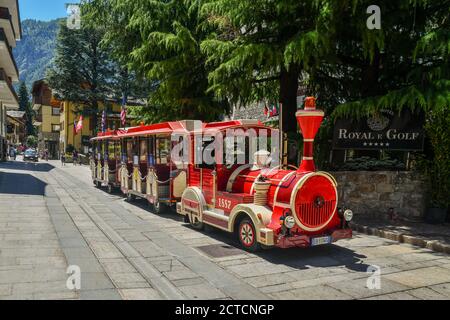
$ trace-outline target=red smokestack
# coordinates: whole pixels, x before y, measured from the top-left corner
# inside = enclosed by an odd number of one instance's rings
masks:
[[[304,140],[304,145],[303,158],[299,167],[298,172],[313,172],[316,170],[313,156],[314,150],[314,141],[320,127],[324,118],[324,112],[316,109],[316,99],[313,97],[308,97],[305,101],[305,110],[299,110],[296,114],[297,120],[300,126],[301,130]]]

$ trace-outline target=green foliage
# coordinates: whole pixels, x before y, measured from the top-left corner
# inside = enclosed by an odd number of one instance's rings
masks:
[[[433,148],[433,157],[423,159],[423,169],[429,179],[432,191],[431,194],[430,205],[434,207],[445,208],[450,208],[450,123],[450,114],[448,106],[441,108],[435,108],[427,114],[427,119],[425,129]]]
[[[35,136],[28,136],[26,140],[26,144],[28,148],[36,148],[38,144],[38,138]]]
[[[346,162],[339,170],[346,171],[396,171],[405,170],[405,165],[401,162],[395,159],[386,159],[380,160],[368,157],[360,157],[362,158],[351,159]]]
[[[172,1],[93,0],[86,3],[88,7],[87,23],[103,26],[106,31],[102,42],[109,46],[114,57],[119,61],[126,63],[127,67],[138,75],[144,77],[152,84],[148,99],[148,107],[139,109],[143,113],[140,118],[145,118],[149,122],[183,119],[217,120],[224,113],[229,111],[228,100],[217,98],[211,93],[207,92],[208,84],[208,70],[206,66],[206,58],[200,49],[200,42],[210,36],[212,29],[204,24],[206,20],[198,17],[199,3],[195,1],[176,0]]]
[[[26,120],[26,134],[30,136],[35,134],[35,130],[33,124],[33,118],[34,112],[33,112],[26,84],[25,82],[21,82],[20,84],[18,97],[19,95],[19,110],[25,112]]]
[[[69,154],[73,154],[74,150],[75,152],[75,148],[72,144],[68,144],[70,145],[67,145],[66,149],[66,153]]]
[[[27,87],[31,88],[33,82],[45,78],[46,70],[51,66],[55,47],[57,34],[59,26],[59,20],[52,20],[47,22],[32,20],[24,20],[22,23],[22,31],[23,35],[21,41],[17,42],[17,46],[12,50],[20,73],[20,80],[26,83]]]
[[[424,156],[421,167],[430,179],[432,188],[432,205],[448,208],[450,199],[450,149],[450,123],[449,119],[450,109],[450,0],[386,1],[377,2],[382,11],[382,30],[373,33],[362,26],[363,20],[355,19],[357,15],[351,14],[352,19],[343,19],[343,23],[335,22],[336,31],[334,40],[337,50],[332,60],[328,58],[311,74],[310,85],[319,95],[321,104],[333,112],[332,117],[360,118],[375,114],[384,108],[399,112],[405,108],[415,111],[424,111],[427,116],[426,131],[432,147]],[[354,13],[361,12],[369,5],[369,1],[355,1]],[[341,7],[341,15],[346,16],[349,8]]]
[[[382,29],[378,31],[369,30],[365,27],[364,10],[371,1],[355,1],[353,11],[343,6],[338,9],[339,16],[344,18],[333,23],[336,30],[333,40],[337,49],[332,58],[328,57],[320,66],[311,73],[310,85],[319,96],[322,105],[333,111],[333,117],[346,117],[359,118],[376,113],[384,108],[400,112],[404,108],[427,111],[450,105],[450,67],[449,63],[450,33],[450,2],[446,0],[429,1],[423,0],[382,1],[378,3],[382,12]]]
[[[100,42],[102,38],[101,30],[83,27],[79,30],[67,28],[65,23],[61,22],[57,41],[54,65],[48,72],[46,77],[50,87],[54,90],[55,95],[58,99],[71,101],[88,105],[90,109],[90,113],[95,114],[98,112],[98,101],[105,101],[109,91],[110,82],[113,72],[111,62],[108,57],[107,52],[100,47]]]
[[[324,55],[330,50],[329,41],[332,31],[325,25],[331,13],[332,1],[302,1],[294,0],[278,1],[256,0],[208,0],[202,6],[201,14],[208,19],[209,23],[217,28],[217,32],[201,43],[201,49],[208,57],[207,64],[214,69],[209,76],[210,90],[220,97],[227,97],[234,103],[246,104],[257,101],[268,100],[281,102],[284,108],[283,129],[293,135],[297,130],[295,115],[297,108],[297,94],[299,83],[307,71],[312,70]]]
[[[95,126],[94,133],[99,125],[99,104],[112,100],[121,103],[123,98],[139,98],[145,88],[146,82],[139,79],[136,74],[127,70],[126,66],[113,59],[110,53],[111,48],[103,43],[104,29],[100,26],[87,23],[90,10],[89,5],[82,5],[82,18],[83,22],[80,29],[68,29],[64,19],[60,24],[53,67],[47,71],[47,80],[56,98],[73,102],[83,107],[81,111],[76,111],[86,116],[90,116]]]

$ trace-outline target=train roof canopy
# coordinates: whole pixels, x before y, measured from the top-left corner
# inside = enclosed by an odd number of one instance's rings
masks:
[[[112,139],[118,139],[120,134],[126,132],[126,129],[121,129],[117,130],[109,130],[105,132],[102,132],[98,133],[97,137],[92,138],[91,141],[103,140]]]
[[[115,139],[153,135],[191,134],[189,133],[198,134],[205,133],[210,134],[231,129],[249,129],[247,128],[266,129],[272,130],[274,129],[266,126],[257,120],[234,120],[222,122],[206,123],[200,121],[186,120],[184,121],[179,121],[167,122],[149,125],[143,125],[135,127],[113,131],[108,131],[104,133],[99,133],[97,137],[92,139],[94,141],[98,140]]]
[[[176,121],[174,122],[168,122],[156,124],[148,125],[144,125],[136,127],[130,128],[125,132],[119,134],[119,137],[122,138],[138,136],[157,135],[169,134],[178,133],[187,133],[188,131],[184,125],[183,121]]]

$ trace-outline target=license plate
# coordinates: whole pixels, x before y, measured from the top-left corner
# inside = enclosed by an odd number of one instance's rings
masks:
[[[326,237],[324,237],[312,238],[311,242],[311,246],[317,246],[321,245],[330,244],[332,243],[332,237],[328,236]]]

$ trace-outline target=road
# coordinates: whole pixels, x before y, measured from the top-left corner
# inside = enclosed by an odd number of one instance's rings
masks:
[[[228,234],[215,230],[200,232],[193,230],[174,213],[160,216],[149,213],[144,202],[128,203],[118,194],[111,195],[94,187],[87,167],[62,166],[57,161],[35,164],[18,161],[0,164],[0,299],[215,299],[450,299],[450,256],[372,236],[357,234],[350,240],[341,241],[334,245],[308,249],[270,250],[254,254],[242,252]],[[80,273],[80,290],[68,290],[68,266],[78,266]],[[367,270],[379,270],[380,277]]]

